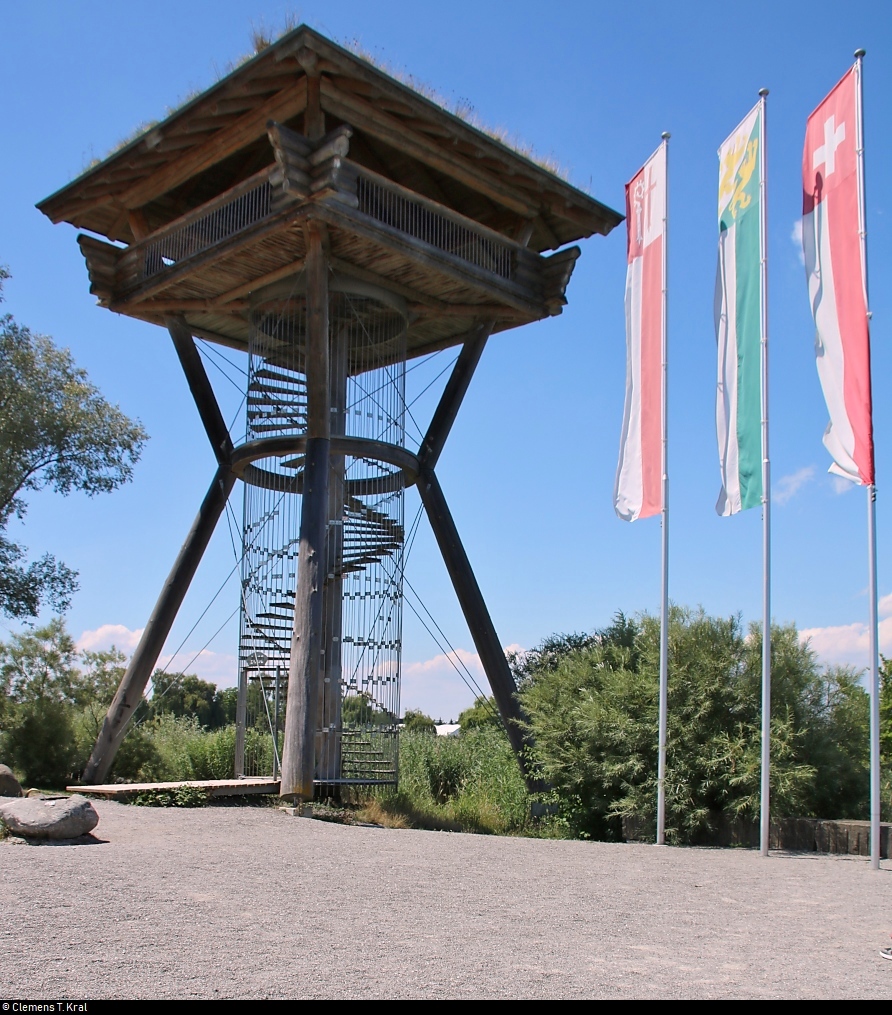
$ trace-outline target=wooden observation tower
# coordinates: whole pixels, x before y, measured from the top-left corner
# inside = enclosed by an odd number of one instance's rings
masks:
[[[322,36],[301,26],[39,205],[48,218],[89,231],[77,238],[100,306],[168,329],[216,458],[217,469],[106,717],[83,780],[103,783],[235,481],[245,482],[237,774],[244,771],[244,727],[249,685],[285,699],[280,792],[291,799],[311,800],[316,786],[395,781],[400,659],[404,489],[417,486],[486,674],[519,759],[523,740],[511,674],[435,474],[435,466],[489,335],[560,313],[579,249],[567,243],[615,228],[622,216]],[[196,347],[196,336],[248,354],[247,440],[234,447]],[[405,447],[406,360],[456,345],[461,351],[419,449]]]

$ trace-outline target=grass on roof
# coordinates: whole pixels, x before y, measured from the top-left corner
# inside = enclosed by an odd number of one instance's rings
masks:
[[[481,120],[473,105],[465,99],[451,100],[425,82],[395,66],[367,49],[357,38],[340,41],[341,46],[359,59],[401,83],[482,133],[559,178],[569,183],[569,170],[552,155],[540,155],[534,148],[504,127],[492,127]],[[233,61],[229,61],[217,75],[218,82],[265,50],[299,26],[301,22],[297,15],[288,13],[278,27],[270,28],[261,20],[251,26],[252,49]],[[82,170],[87,171],[132,143],[156,126],[161,121],[154,120],[141,123],[109,149],[102,159],[94,158]],[[194,89],[165,110],[170,117],[201,94],[201,90]]]

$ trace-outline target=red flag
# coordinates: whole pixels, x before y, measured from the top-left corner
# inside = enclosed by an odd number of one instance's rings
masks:
[[[665,142],[626,186],[627,228],[627,272],[626,293],[627,381],[623,424],[614,498],[615,511],[621,519],[631,521],[659,513],[662,509],[662,386],[663,323],[662,300],[666,202],[666,147]]]
[[[861,195],[856,146],[860,132],[860,99],[855,67],[847,73],[808,119],[803,157],[803,221],[802,236],[811,305],[816,327],[816,351],[818,371],[831,421],[822,440],[835,461],[830,471],[864,485],[874,484],[874,466],[869,339],[865,271],[860,219]]]

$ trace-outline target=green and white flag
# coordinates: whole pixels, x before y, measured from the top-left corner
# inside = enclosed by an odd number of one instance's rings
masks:
[[[718,352],[716,422],[722,481],[722,488],[715,508],[720,515],[729,515],[758,505],[762,502],[761,387],[760,362],[761,321],[761,257],[760,172],[762,136],[761,104],[757,104],[719,149],[719,250],[715,302],[715,317]]]

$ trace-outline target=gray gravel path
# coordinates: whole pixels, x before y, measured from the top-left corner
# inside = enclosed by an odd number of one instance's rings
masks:
[[[150,809],[99,801],[98,845],[56,846],[0,842],[0,996],[14,999],[153,998],[793,998],[816,997],[886,998],[892,995],[892,963],[878,956],[892,929],[892,866],[876,872],[860,858],[783,854],[764,859],[754,852],[503,838],[335,825],[260,808]]]

